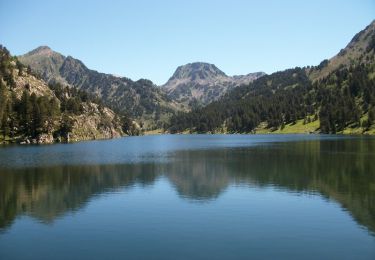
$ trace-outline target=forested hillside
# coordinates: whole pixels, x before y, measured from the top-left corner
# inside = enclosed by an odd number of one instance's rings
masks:
[[[246,86],[237,87],[219,100],[189,113],[180,113],[172,118],[168,130],[173,133],[186,131],[195,132],[231,132],[236,133],[253,132],[302,132],[343,133],[374,133],[375,105],[375,21],[372,24],[355,36],[345,49],[341,50],[339,54],[330,60],[324,60],[319,66],[291,69],[264,76]]]
[[[194,110],[190,113],[180,113],[171,119],[171,132],[178,132],[187,129],[199,132],[251,132],[262,122],[266,121],[269,128],[277,128],[283,124],[295,121],[300,118],[314,113],[313,104],[308,100],[304,101],[303,94],[312,88],[311,84],[304,70],[297,67],[297,69],[289,70],[262,77],[249,85],[236,88],[218,101],[214,102],[203,108]]]
[[[125,133],[131,134],[134,130],[134,126],[129,118],[125,116],[120,116],[116,114],[111,110],[103,105],[100,99],[83,91],[61,85],[57,83],[48,85],[42,80],[32,73],[30,67],[26,67],[15,58],[11,56],[8,50],[4,47],[0,46],[0,142],[50,143],[57,141],[68,141],[103,138],[111,138],[123,135]]]

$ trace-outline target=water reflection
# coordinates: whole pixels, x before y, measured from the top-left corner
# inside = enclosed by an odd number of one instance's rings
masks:
[[[353,216],[355,220],[375,233],[375,158],[375,141],[367,139],[350,139],[346,140],[323,140],[279,143],[272,145],[243,148],[227,148],[211,150],[196,150],[176,151],[169,154],[169,160],[143,163],[123,164],[34,167],[18,169],[0,169],[0,228],[4,230],[11,225],[17,216],[27,214],[43,222],[48,223],[68,212],[81,210],[89,200],[100,194],[142,186],[153,185],[158,177],[163,176],[167,178],[181,198],[194,202],[209,202],[218,198],[229,185],[248,185],[262,188],[271,186],[290,192],[298,192],[305,193],[316,192],[328,198],[336,201]]]

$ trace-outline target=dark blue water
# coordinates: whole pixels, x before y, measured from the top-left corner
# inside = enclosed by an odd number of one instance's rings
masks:
[[[132,137],[114,140],[40,146],[5,146],[0,149],[0,259],[192,259],[265,259],[269,258],[286,259],[375,259],[375,139],[370,137],[355,137],[296,135],[167,135],[159,136]]]

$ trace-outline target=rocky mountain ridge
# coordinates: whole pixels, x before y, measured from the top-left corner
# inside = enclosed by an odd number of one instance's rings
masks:
[[[45,45],[38,48],[18,57],[22,63],[28,65],[48,82],[57,82],[62,84],[76,87],[97,95],[103,99],[106,104],[111,106],[120,111],[126,112],[142,121],[147,122],[148,127],[155,127],[155,124],[148,123],[158,121],[162,117],[166,119],[176,112],[185,110],[189,110],[196,105],[205,105],[217,99],[234,87],[251,82],[265,74],[261,72],[251,73],[246,75],[228,76],[214,65],[209,63],[197,62],[178,67],[175,72],[166,84],[159,88],[150,81],[143,79],[137,81],[133,81],[125,77],[121,77],[103,73],[88,69],[83,62],[70,56],[66,56],[54,51]]]
[[[168,98],[163,91],[150,81],[142,79],[137,81],[132,81],[131,79],[98,72],[87,68],[83,62],[70,56],[65,56],[45,46],[41,46],[32,51],[18,57],[21,62],[29,66],[45,80],[49,83],[56,82],[83,90],[96,95],[102,99],[104,103],[119,111],[127,113],[134,118],[144,123],[147,127],[151,127],[154,122],[160,119],[160,114],[168,115],[180,109],[179,105]]]

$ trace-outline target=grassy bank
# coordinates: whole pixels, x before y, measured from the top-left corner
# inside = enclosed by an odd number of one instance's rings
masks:
[[[320,123],[319,119],[308,123],[303,120],[298,120],[293,124],[286,124],[283,128],[273,129],[267,128],[267,123],[262,123],[256,128],[254,132],[244,133],[242,134],[310,134],[314,133],[316,134],[320,133]],[[369,129],[351,125],[353,126],[349,126],[342,131],[337,132],[337,134],[358,135],[375,135],[375,126],[373,126]],[[155,130],[145,131],[144,134],[147,135],[152,135],[168,133],[161,129],[157,129]],[[220,130],[211,134],[229,134],[231,133],[224,128]],[[187,130],[177,133],[180,134],[197,134],[199,132]]]

